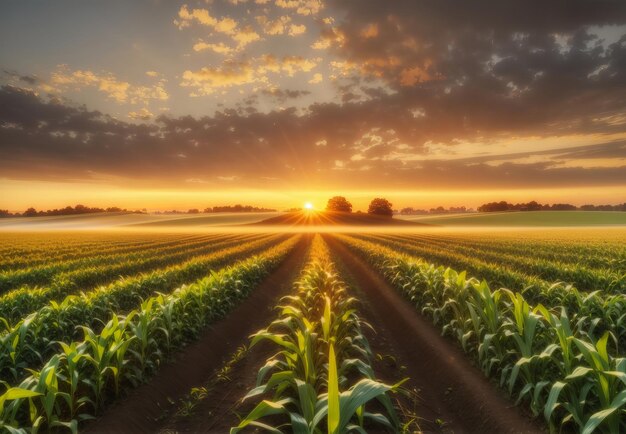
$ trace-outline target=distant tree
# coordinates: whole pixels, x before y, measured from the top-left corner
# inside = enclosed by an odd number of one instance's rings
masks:
[[[392,217],[393,215],[393,211],[392,204],[387,200],[383,198],[374,198],[370,203],[368,209],[368,213],[371,214]]]
[[[189,209],[187,213],[190,214],[197,214],[199,213],[199,209]]]
[[[483,212],[499,212],[512,210],[515,206],[505,201],[499,202],[493,202],[481,205],[478,209],[478,211]]]
[[[352,204],[344,197],[340,196],[336,196],[329,199],[325,210],[331,211],[344,212],[348,212],[348,213],[352,212]]]
[[[571,204],[554,204],[548,209],[558,211],[575,210],[577,209],[576,206],[575,206]]]
[[[7,210],[0,210],[0,218],[10,217],[13,215]]]
[[[32,217],[37,216],[37,212],[35,208],[31,207],[30,206],[23,214],[23,216],[28,217]]]
[[[524,205],[523,206],[524,210],[529,211],[538,211],[542,209],[542,205],[535,201],[532,201]]]

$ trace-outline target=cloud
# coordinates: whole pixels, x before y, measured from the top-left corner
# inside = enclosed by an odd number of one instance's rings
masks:
[[[260,58],[260,63],[258,70],[261,74],[268,72],[280,73],[281,72],[291,77],[298,72],[308,72],[315,68],[321,60],[320,58],[309,59],[301,56],[285,56],[281,58],[271,55],[265,55]]]
[[[302,25],[291,24],[289,28],[289,32],[288,32],[290,36],[296,36],[304,34],[306,31],[306,26],[302,24]]]
[[[323,8],[323,4],[321,0],[276,0],[274,4],[280,8],[294,10],[298,14],[307,16],[308,15],[317,15]]]
[[[261,39],[260,35],[249,26],[247,26],[242,29],[232,34],[232,38],[237,44],[237,48],[240,50],[249,44],[253,42],[257,41]]]
[[[28,75],[20,74],[14,71],[11,71],[4,69],[1,74],[7,77],[12,81],[15,81],[23,83],[27,85],[35,85],[39,83],[39,79],[33,75]]]
[[[210,50],[216,53],[226,55],[232,54],[236,50],[228,46],[223,43],[207,43],[203,41],[200,41],[193,45],[193,50],[199,52],[201,51]]]
[[[226,88],[234,86],[239,86],[263,81],[264,77],[257,75],[253,67],[247,62],[226,61],[222,66],[216,67],[204,67],[197,71],[186,70],[183,74],[182,79],[181,86],[186,87],[193,87],[202,95],[207,95],[211,94],[220,88]]]
[[[60,65],[55,72],[53,72],[49,81],[42,86],[42,89],[49,92],[62,93],[69,90],[79,90],[86,87],[93,87],[119,103],[144,104],[151,100],[159,100],[164,101],[169,99],[169,95],[164,87],[164,79],[151,86],[137,85],[132,85],[128,82],[119,79],[113,74],[108,72],[98,73],[88,70],[72,70],[66,65]]]
[[[269,89],[264,89],[260,92],[265,95],[270,96],[280,103],[283,103],[290,99],[298,99],[304,96],[310,95],[311,93],[310,91],[302,90],[287,90],[276,88]]]
[[[261,27],[263,31],[266,35],[282,35],[287,31],[289,23],[291,22],[291,17],[287,16],[280,16],[273,20],[264,15],[255,17],[257,22]]]
[[[147,108],[144,107],[137,111],[133,111],[129,112],[128,116],[130,119],[147,121],[154,117],[154,114],[150,112]]]
[[[217,18],[212,16],[209,10],[197,8],[190,10],[187,5],[182,5],[178,13],[178,18],[173,22],[181,29],[191,26],[192,23],[197,23],[209,27],[214,31],[228,36],[237,44],[237,50],[241,50],[247,45],[253,42],[261,39],[259,34],[250,26],[242,26],[234,19],[230,17]],[[202,51],[204,42],[200,42],[193,46],[195,51]]]
[[[278,57],[271,55],[265,55],[258,58],[254,58],[248,61],[226,60],[218,67],[204,67],[196,71],[188,70],[184,71],[180,85],[184,87],[190,87],[195,89],[193,95],[209,95],[218,90],[239,86],[254,84],[267,85],[271,84],[270,75],[283,75],[291,77],[300,72],[308,72],[317,66],[320,59],[309,59],[299,56],[292,56]]]
[[[362,103],[344,107],[334,104],[312,105],[306,113],[298,114],[292,109],[263,113],[228,110],[200,118],[159,116],[153,123],[127,123],[84,107],[74,107],[19,88],[5,86],[0,89],[0,172],[12,179],[67,179],[88,180],[97,175],[158,185],[187,185],[194,180],[204,180],[209,172],[214,179],[221,177],[239,186],[259,187],[270,178],[278,178],[293,185],[312,183],[320,188],[345,187],[363,187],[375,179],[379,188],[423,187],[487,188],[496,185],[501,188],[579,186],[626,185],[626,171],[623,166],[603,167],[602,160],[625,157],[626,133],[621,141],[519,154],[495,154],[488,157],[450,159],[450,155],[430,155],[432,147],[412,147],[403,139],[402,124],[408,119],[395,119],[396,113],[388,113],[386,107],[375,108],[374,103]],[[594,158],[600,162],[597,166],[566,164],[575,160],[584,161]],[[384,120],[388,128],[369,128],[374,119]],[[288,96],[288,91],[277,91],[277,95]],[[532,155],[542,157],[533,163]],[[294,96],[301,96],[300,91],[292,91]]]
[[[320,73],[315,73],[312,78],[307,82],[311,84],[316,84],[322,82],[323,80],[323,75]]]
[[[252,185],[268,177],[311,185],[365,185],[372,180],[390,187],[545,187],[591,185],[626,185],[623,141],[626,137],[626,11],[625,2],[572,0],[566,9],[554,2],[423,0],[331,0],[324,2],[285,0],[249,0],[228,17],[220,12],[234,10],[232,5],[217,2],[208,9],[181,6],[175,21],[180,28],[192,27],[194,51],[223,54],[215,63],[197,63],[207,55],[181,65],[178,83],[193,96],[218,94],[224,103],[213,116],[155,116],[148,122],[124,122],[44,95],[47,91],[93,88],[113,101],[139,104],[163,100],[168,95],[160,75],[148,87],[100,70],[64,68],[53,81],[21,74],[11,76],[0,94],[0,169],[16,176],[51,176],[78,171],[76,178],[89,177],[89,170],[120,176],[163,177],[165,183],[180,180],[238,176],[234,183]],[[135,119],[143,113],[133,108]]]

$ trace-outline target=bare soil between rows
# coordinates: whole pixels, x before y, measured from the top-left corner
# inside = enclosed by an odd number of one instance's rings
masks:
[[[165,422],[163,417],[175,409],[176,403],[190,392],[191,388],[204,384],[212,373],[222,367],[226,359],[240,346],[248,343],[248,336],[267,325],[275,316],[274,306],[277,299],[289,290],[294,279],[303,266],[311,239],[310,235],[303,235],[302,238],[284,261],[254,289],[248,298],[244,300],[224,318],[216,322],[204,333],[200,339],[184,348],[179,358],[161,367],[156,375],[146,384],[139,387],[104,412],[98,419],[87,426],[84,432],[95,433],[153,433],[159,431]]]
[[[399,402],[405,409],[412,406],[418,416],[421,431],[425,433],[545,433],[545,427],[529,418],[522,408],[514,406],[511,400],[476,368],[458,346],[440,336],[440,332],[363,260],[331,235],[324,235],[342,272],[342,277],[353,286],[360,301],[359,311],[364,320],[372,325],[373,330],[365,329],[373,353],[383,356],[375,358],[374,367],[378,378],[391,384],[409,376],[404,388],[418,391],[418,401],[399,396]],[[276,318],[275,304],[280,297],[287,294],[304,263],[310,239],[302,240],[286,260],[254,290],[251,296],[225,318],[216,323],[199,341],[185,348],[179,359],[162,368],[151,381],[132,392],[128,397],[110,409],[95,423],[89,426],[88,433],[198,433],[223,434],[239,422],[235,413],[245,414],[252,408],[250,403],[242,404],[241,399],[255,384],[257,372],[274,350],[271,346],[262,344],[252,348],[228,375],[230,380],[217,386],[200,402],[190,415],[178,418],[164,417],[175,408],[173,402],[186,395],[192,387],[202,387],[239,346],[249,343],[249,335],[265,327]]]
[[[531,420],[522,408],[514,406],[510,398],[489,381],[478,368],[474,366],[460,348],[441,336],[439,331],[377,273],[365,262],[335,238],[327,235],[325,239],[339,260],[346,279],[357,286],[362,304],[361,315],[376,331],[367,333],[373,353],[392,357],[384,357],[376,362],[374,366],[377,376],[384,381],[393,382],[409,377],[404,387],[417,390],[419,398],[415,411],[420,416],[419,426],[424,433],[541,433],[547,430],[537,422]]]

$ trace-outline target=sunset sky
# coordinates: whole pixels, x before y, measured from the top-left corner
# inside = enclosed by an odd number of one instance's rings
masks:
[[[168,209],[240,203],[281,208],[301,205],[306,200],[321,208],[329,195],[344,194],[360,209],[374,196],[385,195],[397,206],[477,205],[493,200],[587,203],[626,202],[626,2],[614,0],[533,1],[382,0],[214,0],[187,2],[148,0],[87,2],[19,0],[0,3],[0,208],[15,210],[58,207],[79,202],[92,206]]]

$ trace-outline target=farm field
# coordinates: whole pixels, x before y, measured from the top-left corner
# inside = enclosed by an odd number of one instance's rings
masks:
[[[499,226],[512,227],[528,226],[535,227],[594,226],[626,225],[626,212],[596,211],[529,211],[527,212],[500,212],[432,215],[397,216],[401,219],[435,225],[450,226],[466,226],[495,227]]]
[[[429,432],[549,432],[616,433],[626,431],[626,231],[622,228],[469,229],[396,231],[391,226],[384,232],[315,233],[245,232],[138,230],[22,232],[0,232],[0,425],[6,432],[259,432]]]
[[[158,227],[171,228],[181,228],[197,226],[208,227],[252,223],[278,215],[278,213],[270,212],[249,212],[247,213],[219,213],[197,214],[143,214],[121,213],[100,213],[64,216],[53,216],[30,218],[5,218],[0,220],[0,230],[8,231],[23,230],[30,231],[40,229],[45,232],[54,229],[62,230],[118,228],[129,227],[136,229],[145,227],[150,228]]]

